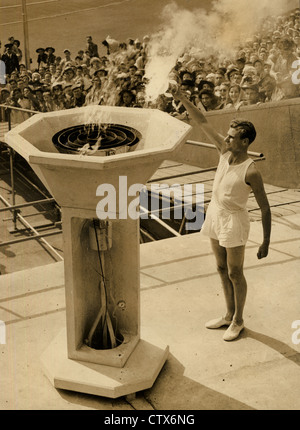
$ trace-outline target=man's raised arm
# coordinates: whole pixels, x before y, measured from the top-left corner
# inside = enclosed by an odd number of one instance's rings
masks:
[[[180,100],[186,109],[191,119],[199,126],[200,126],[203,131],[210,140],[216,147],[219,152],[222,153],[226,151],[224,143],[224,137],[215,131],[211,125],[208,122],[204,114],[205,111],[203,107],[200,109],[194,105],[191,101],[189,101],[181,91],[177,88],[173,88],[172,91],[174,98]]]

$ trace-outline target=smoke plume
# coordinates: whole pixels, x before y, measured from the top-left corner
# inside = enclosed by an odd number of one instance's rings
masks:
[[[178,7],[175,3],[171,3],[164,8],[162,16],[162,29],[152,36],[149,48],[149,59],[147,63],[145,73],[149,81],[146,91],[147,97],[153,100],[168,88],[168,76],[176,61],[184,52],[189,53],[194,57],[198,58],[216,55],[220,58],[232,58],[240,45],[262,28],[266,28],[271,21],[268,18],[284,14],[295,5],[295,0],[279,0],[273,1],[265,0],[223,0],[213,1],[211,11],[207,12],[203,9],[198,9],[191,11]]]

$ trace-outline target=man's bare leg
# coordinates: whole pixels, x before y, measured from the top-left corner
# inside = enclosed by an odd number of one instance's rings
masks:
[[[233,286],[235,307],[235,311],[233,316],[233,320],[240,326],[243,322],[243,312],[246,299],[247,291],[247,285],[246,280],[244,276],[243,269],[245,249],[245,245],[232,248],[227,248],[227,260],[228,274],[230,279]]]
[[[217,270],[220,276],[225,298],[226,306],[227,311],[225,317],[226,320],[231,321],[235,313],[235,305],[234,288],[229,276],[227,261],[227,253],[226,248],[219,245],[219,241],[211,238],[211,246],[216,259],[217,266]]]

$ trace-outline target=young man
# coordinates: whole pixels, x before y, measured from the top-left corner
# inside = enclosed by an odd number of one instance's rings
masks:
[[[243,272],[245,245],[247,241],[250,227],[250,223],[246,206],[249,194],[252,189],[262,214],[263,241],[257,252],[257,256],[260,260],[268,255],[271,227],[271,214],[261,175],[256,168],[255,163],[247,154],[248,147],[254,140],[256,136],[255,128],[251,122],[244,120],[233,120],[225,139],[210,126],[202,112],[182,94],[179,89],[174,89],[173,95],[182,102],[191,117],[202,129],[208,137],[215,145],[220,155],[220,159],[214,181],[212,198],[208,208],[205,221],[201,231],[210,238],[224,292],[227,311],[224,317],[218,318],[206,323],[206,328],[215,329],[224,326],[229,326],[223,337],[225,341],[230,341],[238,337],[244,327],[243,314],[247,290],[247,284]]]

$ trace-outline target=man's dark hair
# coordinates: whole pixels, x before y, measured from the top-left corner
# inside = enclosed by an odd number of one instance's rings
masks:
[[[241,129],[240,136],[241,140],[242,139],[248,138],[249,142],[249,145],[255,140],[256,136],[256,131],[254,125],[249,121],[242,119],[236,119],[231,121],[230,126],[232,128],[237,129]]]

